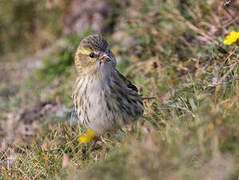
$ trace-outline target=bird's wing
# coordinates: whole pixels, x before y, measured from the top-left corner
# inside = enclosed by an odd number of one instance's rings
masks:
[[[117,70],[116,71],[121,79],[124,81],[128,88],[136,92],[137,94],[138,92],[138,90],[136,86],[131,83],[131,81],[130,81],[126,78]]]

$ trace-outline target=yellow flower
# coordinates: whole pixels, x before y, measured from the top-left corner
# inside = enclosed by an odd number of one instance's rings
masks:
[[[87,143],[92,141],[96,136],[96,132],[90,129],[87,129],[87,130],[86,134],[82,136],[78,139],[79,143]]]
[[[236,42],[239,38],[239,32],[232,31],[230,34],[231,35],[226,36],[226,40],[224,42],[225,45],[231,45],[231,44]]]

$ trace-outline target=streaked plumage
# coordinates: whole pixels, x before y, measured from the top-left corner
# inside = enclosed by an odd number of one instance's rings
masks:
[[[121,74],[116,69],[116,61],[114,56],[110,50],[107,41],[100,35],[91,35],[82,40],[77,50],[75,57],[75,63],[78,75],[73,88],[73,97],[74,105],[77,117],[82,124],[87,128],[91,129],[99,135],[106,131],[118,126],[122,126],[137,119],[141,115],[143,114],[143,105],[141,96],[138,95],[137,88]]]

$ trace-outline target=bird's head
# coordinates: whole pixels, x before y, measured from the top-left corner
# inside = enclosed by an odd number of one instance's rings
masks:
[[[81,73],[93,73],[105,71],[109,71],[114,68],[115,68],[116,64],[116,61],[114,56],[110,50],[109,46],[107,42],[101,35],[95,34],[96,35],[91,35],[83,39],[80,43],[75,55],[75,63],[77,71]]]

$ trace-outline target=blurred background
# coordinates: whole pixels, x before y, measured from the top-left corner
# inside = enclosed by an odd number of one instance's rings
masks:
[[[0,0],[0,174],[3,179],[57,179],[61,178],[106,179],[239,179],[239,107],[238,103],[239,95],[238,74],[239,50],[237,45],[226,46],[222,43],[232,30],[239,31],[239,1],[235,0],[89,0]],[[89,145],[79,145],[76,140],[85,129],[70,125],[67,119],[72,107],[72,86],[76,76],[73,59],[75,51],[81,39],[92,33],[99,33],[104,35],[117,59],[117,68],[133,82],[137,85],[140,93],[146,97],[155,97],[144,101],[145,107],[145,117],[138,121],[134,130],[121,132],[111,135],[105,143],[98,143],[96,149],[89,151]]]

